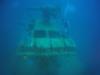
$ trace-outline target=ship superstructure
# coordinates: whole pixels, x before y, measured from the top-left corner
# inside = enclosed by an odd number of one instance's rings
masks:
[[[68,26],[67,21],[63,20],[60,18],[58,18],[59,13],[58,15],[59,10],[58,8],[50,7],[42,7],[44,8],[38,8],[39,12],[41,10],[41,17],[37,19],[33,19],[31,24],[28,25],[27,34],[28,34],[27,38],[23,41],[21,43],[18,47],[16,51],[16,56],[17,58],[16,63],[17,61],[16,71],[16,75],[67,75],[73,75],[69,73],[71,73],[75,71],[74,68],[75,70],[74,66],[76,66],[76,63],[72,64],[73,62],[76,58],[76,51],[75,53],[76,46],[73,40],[69,37],[68,32]],[[65,67],[63,70],[62,67],[60,64],[63,58],[64,62],[66,61],[65,66]],[[62,71],[64,72],[60,74],[59,71],[65,70],[64,69],[66,69],[66,71]],[[34,8],[31,9],[34,10]],[[71,66],[74,65],[73,67]],[[66,60],[67,58],[67,62]],[[74,75],[76,75],[75,73]]]

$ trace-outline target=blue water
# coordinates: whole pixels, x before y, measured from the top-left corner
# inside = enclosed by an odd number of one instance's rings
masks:
[[[67,19],[70,25],[69,28],[70,33],[70,37],[72,37],[75,41],[76,42],[78,55],[80,59],[85,66],[85,70],[88,74],[89,75],[100,75],[100,33],[99,35],[100,29],[99,30],[100,26],[99,18],[100,19],[99,13],[100,11],[100,4],[99,0],[0,0],[0,20],[1,18],[0,25],[0,34],[1,32],[0,38],[0,42],[1,46],[0,51],[0,75],[9,75],[10,70],[6,69],[9,67],[10,61],[12,57],[12,54],[14,54],[14,49],[15,49],[17,44],[20,40],[21,37],[19,36],[25,35],[24,32],[25,25],[26,23],[27,25],[29,21],[29,17],[26,16],[24,17],[23,18],[24,14],[25,8],[36,7],[36,6],[51,5],[59,5],[62,9],[62,13],[64,17],[65,18]],[[21,22],[25,24],[21,24],[20,24]],[[28,62],[31,63],[31,62],[32,61]]]

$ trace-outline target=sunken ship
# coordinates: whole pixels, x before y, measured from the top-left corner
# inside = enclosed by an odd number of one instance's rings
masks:
[[[60,15],[60,8],[52,7],[43,7],[39,8],[34,8],[28,9],[33,11],[35,11],[33,10],[40,12],[39,18],[32,19],[32,21],[31,23],[27,25],[27,31],[26,29],[27,36],[24,40],[19,43],[18,48],[16,50],[16,60],[15,65],[13,71],[14,69],[14,75],[79,75],[81,69],[79,61],[77,57],[76,46],[75,42],[70,38],[69,33],[68,25],[67,20],[63,20],[65,19],[59,17]]]

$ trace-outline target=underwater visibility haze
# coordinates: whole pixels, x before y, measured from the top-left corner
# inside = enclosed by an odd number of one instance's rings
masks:
[[[99,15],[100,7],[99,3],[100,3],[98,0],[0,0],[0,30],[1,34],[0,39],[1,48],[0,46],[0,75],[100,75],[100,33],[99,35],[100,30]]]

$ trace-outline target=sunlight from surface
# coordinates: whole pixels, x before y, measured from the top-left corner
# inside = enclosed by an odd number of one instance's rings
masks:
[[[67,16],[75,13],[77,10],[75,6],[71,4],[67,4],[67,5],[64,10],[64,16]]]

